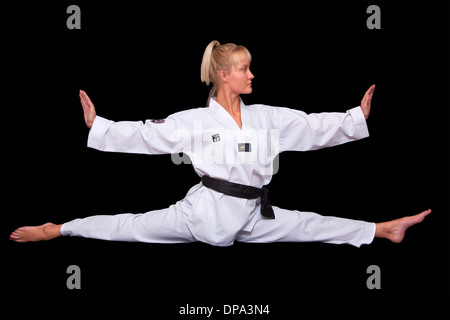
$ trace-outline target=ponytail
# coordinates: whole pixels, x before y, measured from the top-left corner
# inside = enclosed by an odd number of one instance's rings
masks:
[[[211,41],[205,50],[204,53],[201,66],[201,81],[206,83],[206,85],[209,85],[213,77],[210,76],[211,71],[211,60],[213,51],[216,46],[220,46],[220,43],[216,40],[212,41]]]
[[[201,68],[201,81],[206,83],[208,87],[211,82],[214,84],[212,89],[210,91],[208,96],[207,105],[209,105],[210,99],[216,95],[217,91],[216,79],[215,78],[216,76],[212,67],[212,53],[216,47],[220,46],[220,43],[216,40],[211,41],[205,50],[202,61]]]

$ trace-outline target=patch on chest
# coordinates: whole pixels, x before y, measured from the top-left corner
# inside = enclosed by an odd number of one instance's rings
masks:
[[[238,152],[251,152],[251,144],[249,143],[238,143]]]
[[[219,142],[220,140],[220,135],[219,134],[216,134],[212,135],[212,138],[213,142]]]

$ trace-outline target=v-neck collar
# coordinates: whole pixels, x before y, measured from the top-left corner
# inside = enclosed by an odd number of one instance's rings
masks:
[[[209,108],[221,114],[224,118],[228,119],[228,122],[232,122],[234,127],[240,130],[242,132],[245,126],[244,122],[245,116],[244,117],[245,109],[245,105],[240,97],[240,106],[241,120],[242,128],[240,128],[236,121],[234,119],[228,112],[228,111],[217,102],[215,97],[212,97],[209,102]]]

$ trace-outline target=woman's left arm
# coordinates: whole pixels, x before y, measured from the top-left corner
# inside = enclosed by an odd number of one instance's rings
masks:
[[[368,119],[370,113],[372,96],[375,89],[375,84],[374,84],[367,90],[362,100],[361,101],[361,108],[366,120]]]
[[[345,113],[319,113],[307,114],[302,111],[284,108],[278,108],[280,119],[279,145],[280,149],[279,152],[288,151],[301,151],[314,150],[337,145],[365,138],[369,136],[366,120],[369,116],[372,98],[375,84],[368,89],[361,102],[361,106],[349,110]]]

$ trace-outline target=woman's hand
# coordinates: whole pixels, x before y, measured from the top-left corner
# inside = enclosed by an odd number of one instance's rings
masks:
[[[79,93],[81,103],[83,108],[85,121],[88,128],[91,128],[95,119],[96,115],[95,107],[94,106],[90,99],[87,95],[83,90],[80,90],[80,95]]]
[[[372,96],[375,89],[375,85],[372,85],[366,92],[362,100],[361,101],[361,108],[365,117],[365,119],[368,119],[370,113]]]

